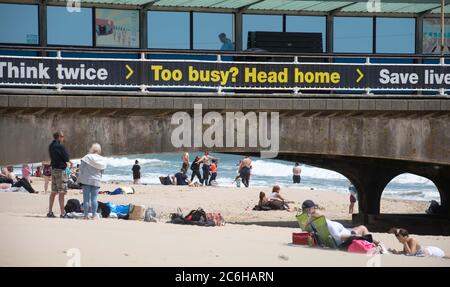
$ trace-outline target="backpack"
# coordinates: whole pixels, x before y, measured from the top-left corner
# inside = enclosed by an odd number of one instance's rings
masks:
[[[145,212],[145,214],[144,221],[149,222],[157,222],[156,215],[156,213],[153,208],[148,208]]]
[[[102,216],[102,218],[105,218],[109,217],[111,211],[108,205],[102,202],[98,201],[98,208],[97,212],[101,211],[100,212]]]
[[[207,217],[206,212],[201,208],[196,209],[198,210],[192,210],[188,215],[184,217],[185,221],[201,221],[205,222],[207,221]]]
[[[44,165],[43,171],[43,175],[46,176],[51,176],[51,166],[49,165]]]
[[[69,199],[64,209],[66,213],[77,212],[77,213],[81,212],[81,205],[78,199]]]

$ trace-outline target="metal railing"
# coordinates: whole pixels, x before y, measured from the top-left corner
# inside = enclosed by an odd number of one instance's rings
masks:
[[[264,52],[264,53],[225,51],[161,50],[117,49],[106,49],[63,47],[4,46],[0,47],[0,57],[5,58],[36,59],[44,60],[46,59],[94,61],[121,61],[147,63],[163,61],[169,63],[208,63],[213,64],[224,63],[256,65],[254,64],[289,65],[307,64],[311,65],[358,66],[363,67],[388,65],[392,66],[437,67],[448,67],[447,59],[434,55],[390,54],[329,54],[325,53],[315,54],[293,54]],[[373,95],[374,92],[398,93],[411,92],[417,94],[423,92],[435,93],[445,97],[450,90],[449,86],[438,88],[375,88],[367,87],[363,88],[345,87],[291,87],[273,86],[269,87],[259,86],[240,86],[184,85],[132,84],[119,85],[113,84],[104,85],[86,84],[14,83],[4,83],[0,77],[0,87],[49,87],[57,90],[78,88],[83,89],[89,88],[98,89],[125,89],[138,90],[143,93],[157,89],[181,89],[209,91],[215,90],[219,95],[236,94],[236,90],[243,91],[260,91],[265,90],[290,92],[294,95],[298,95],[305,91],[322,93],[345,92],[368,95]],[[63,53],[76,53],[83,54],[90,53],[108,55],[114,54],[119,55],[133,55],[137,58],[112,58],[78,57],[63,56]],[[36,52],[44,56],[21,56],[1,55],[1,50]],[[151,56],[172,56],[206,57],[204,59],[159,59]],[[382,60],[389,61],[408,59],[415,63],[374,63],[373,61]],[[350,62],[355,59],[363,60],[363,63]],[[438,63],[423,63],[427,60],[434,60]],[[55,56],[48,56],[48,53],[55,53]],[[335,62],[341,60],[349,62]]]

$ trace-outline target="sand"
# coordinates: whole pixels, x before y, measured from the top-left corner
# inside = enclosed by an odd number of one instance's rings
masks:
[[[291,245],[292,232],[299,232],[295,218],[296,212],[278,211],[259,212],[250,210],[256,204],[260,190],[270,194],[270,188],[201,187],[197,188],[170,186],[135,186],[136,195],[99,195],[99,201],[109,201],[116,204],[141,204],[156,209],[159,222],[153,223],[112,219],[86,220],[47,218],[48,194],[43,194],[43,181],[35,178],[33,185],[40,194],[17,193],[0,193],[0,266],[63,266],[77,264],[84,266],[370,266],[450,266],[450,260],[434,258],[422,258],[397,255],[379,255],[372,257],[361,254]],[[300,187],[281,190],[285,197],[298,203],[310,198],[323,207],[328,218],[338,220],[347,225],[351,223],[351,217],[348,213],[348,194],[322,190],[307,190]],[[224,227],[204,227],[175,225],[166,223],[170,214],[180,208],[185,213],[202,206],[208,212],[221,212],[227,221]],[[423,213],[428,206],[428,202],[383,199],[381,208],[383,213]],[[422,245],[434,245],[450,253],[450,237],[440,236],[413,236],[417,237]],[[375,238],[382,241],[387,247],[401,249],[400,245],[393,235],[385,233],[374,233]],[[80,190],[70,190],[66,198],[82,198]],[[103,184],[101,190],[110,191],[122,184]],[[59,216],[59,207],[54,205],[55,214]]]

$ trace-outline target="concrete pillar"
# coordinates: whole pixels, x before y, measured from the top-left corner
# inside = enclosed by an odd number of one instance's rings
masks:
[[[441,205],[445,207],[447,211],[448,216],[446,217],[450,219],[450,168],[449,168],[445,171],[443,171],[439,173],[439,175],[432,179],[432,181],[436,186],[440,194],[441,201]]]
[[[393,178],[402,173],[397,171],[376,166],[361,166],[356,169],[357,172],[347,176],[354,185],[358,192],[359,213],[366,214],[380,214],[380,203],[382,194],[386,186]]]

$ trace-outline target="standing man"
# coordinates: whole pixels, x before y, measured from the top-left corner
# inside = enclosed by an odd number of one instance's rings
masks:
[[[300,184],[301,178],[301,170],[300,165],[297,161],[293,169],[293,183],[296,184]]]
[[[240,176],[245,187],[248,187],[249,185],[250,178],[252,165],[252,161],[250,157],[250,156],[247,155],[241,162],[239,168],[239,170]]]
[[[141,168],[139,164],[138,160],[135,160],[135,163],[132,168],[133,176],[133,184],[140,184],[141,172],[140,173]]]
[[[209,155],[209,152],[205,151],[204,154],[196,163],[203,163],[202,167],[203,175],[203,180],[201,183],[205,185],[205,186],[208,185],[208,181],[210,173],[210,160],[218,160],[218,158],[213,157]]]
[[[55,216],[52,211],[53,206],[56,195],[58,194],[60,210],[61,214],[60,215],[61,218],[65,218],[66,216],[64,209],[64,197],[67,192],[67,186],[68,178],[65,171],[67,167],[67,162],[71,162],[70,161],[69,155],[65,148],[63,144],[64,136],[62,132],[58,131],[53,134],[54,139],[49,146],[49,153],[51,160],[52,173],[51,174],[51,192],[49,200],[49,211],[47,217],[52,218],[56,217]]]

